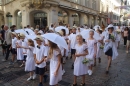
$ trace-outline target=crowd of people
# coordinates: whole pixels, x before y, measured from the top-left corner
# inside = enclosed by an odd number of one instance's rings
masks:
[[[10,62],[8,63],[11,65],[16,64],[14,63],[18,61],[22,64],[18,67],[25,67],[25,71],[31,72],[30,73],[30,77],[26,80],[28,81],[34,79],[36,79],[36,75],[39,75],[39,85],[37,86],[43,86],[43,79],[45,83],[49,75],[44,75],[47,70],[47,64],[46,64],[49,60],[50,70],[50,75],[49,85],[52,86],[57,86],[59,81],[61,81],[63,76],[65,72],[65,70],[63,66],[66,62],[67,59],[73,59],[73,62],[71,68],[73,69],[74,81],[72,85],[73,86],[77,86],[77,78],[78,76],[82,76],[82,81],[80,85],[81,86],[85,86],[85,75],[87,74],[91,76],[93,73],[93,67],[96,66],[97,58],[99,63],[101,63],[101,58],[102,52],[104,52],[108,59],[108,64],[106,68],[106,74],[109,74],[109,69],[111,65],[112,60],[116,59],[118,55],[117,49],[119,49],[120,45],[120,41],[124,40],[124,47],[126,47],[126,53],[128,53],[130,44],[130,32],[128,27],[122,26],[114,26],[110,24],[104,29],[97,25],[91,29],[85,25],[84,25],[80,27],[75,26],[71,27],[68,25],[64,25],[61,23],[59,23],[59,26],[54,25],[56,24],[51,24],[50,27],[42,29],[39,28],[39,25],[36,26],[36,29],[31,28],[28,24],[24,29],[29,29],[33,31],[36,36],[34,39],[27,38],[25,34],[23,33],[18,33],[14,30],[16,30],[16,26],[14,25],[9,28],[7,25],[2,25],[2,29],[0,35],[2,49],[3,55],[6,54],[4,59],[1,61],[7,61],[10,53],[11,51],[12,58]],[[49,40],[42,37],[42,35],[47,34],[49,33],[53,33],[57,34],[65,40],[67,45],[68,45],[68,49],[66,49],[59,45]],[[88,37],[84,38],[82,32],[85,31],[89,31]],[[60,27],[60,26],[65,27],[60,29],[62,30],[56,31],[55,29],[56,27]],[[94,36],[96,34],[100,35],[98,39],[97,40]],[[69,53],[71,53],[71,55],[69,58]],[[28,32],[26,34],[30,35]]]

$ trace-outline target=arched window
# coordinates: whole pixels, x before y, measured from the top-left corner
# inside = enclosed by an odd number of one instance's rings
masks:
[[[85,0],[85,4],[88,8],[89,6],[89,0]]]
[[[75,3],[76,3],[80,4],[80,0],[71,0]]]
[[[96,10],[96,0],[93,0],[92,3],[92,8]]]

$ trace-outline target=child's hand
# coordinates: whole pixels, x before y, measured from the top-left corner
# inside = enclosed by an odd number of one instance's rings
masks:
[[[54,71],[54,75],[57,76],[57,70],[55,73]]]
[[[46,59],[45,57],[44,62],[47,62],[47,58]]]
[[[80,55],[79,54],[75,54],[76,57],[80,57]]]
[[[41,63],[38,61],[36,61],[36,64],[39,65]]]

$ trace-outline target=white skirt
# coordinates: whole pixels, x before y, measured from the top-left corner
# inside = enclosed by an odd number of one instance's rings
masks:
[[[25,64],[25,71],[31,71],[35,70],[35,64],[34,57],[29,57],[28,59],[28,56]]]
[[[24,59],[23,52],[22,48],[17,48],[17,60],[23,60]]]
[[[58,71],[57,76],[54,75],[54,73],[56,69],[57,65],[57,61],[50,61],[50,83],[48,84],[53,85],[59,84],[57,83],[62,80],[62,65],[60,65],[60,67]]]
[[[80,57],[76,58],[76,59],[74,63],[74,74],[75,76],[79,76],[87,74],[88,68],[87,69],[87,64],[83,64],[82,61],[86,58],[84,57]]]

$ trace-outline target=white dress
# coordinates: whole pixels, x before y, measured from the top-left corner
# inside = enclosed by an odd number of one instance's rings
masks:
[[[54,85],[58,84],[58,82],[62,80],[62,65],[60,65],[57,75],[56,77],[54,74],[57,68],[58,63],[58,59],[57,55],[59,55],[59,52],[55,50],[53,52],[52,58],[50,60],[50,85]]]
[[[24,59],[23,56],[24,58],[23,53],[23,49],[21,48],[17,48],[17,60],[23,60]],[[22,46],[22,40],[17,40],[17,42],[16,43],[20,46]]]
[[[79,76],[87,74],[87,72],[88,68],[85,66],[87,65],[82,63],[82,62],[85,58],[85,56],[79,56],[81,57],[76,57],[74,64],[74,74],[75,76]],[[75,50],[76,48],[76,53],[79,54],[85,53],[85,51],[87,48],[88,47],[84,44],[80,46],[77,44],[76,43]]]
[[[94,46],[97,42],[94,38],[94,40],[86,40],[88,49],[88,53],[90,53],[85,57],[90,60],[89,65],[95,64],[94,63],[94,57],[95,51]]]
[[[102,57],[101,56],[101,55],[102,49],[101,51],[100,46],[103,45],[99,42],[97,42],[97,51],[96,58]],[[99,40],[103,40],[103,38],[101,34],[100,33],[100,37]]]
[[[25,66],[25,71],[31,71],[35,70],[35,64],[33,52],[34,48],[35,47],[29,46],[29,49],[27,51],[27,56]]]

